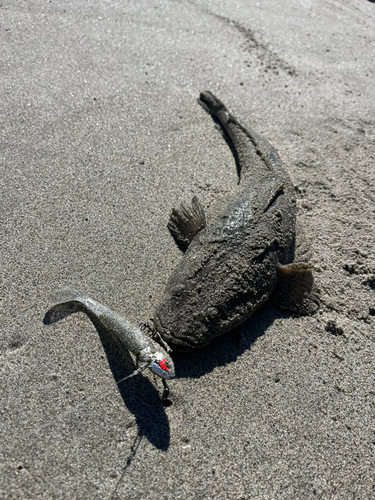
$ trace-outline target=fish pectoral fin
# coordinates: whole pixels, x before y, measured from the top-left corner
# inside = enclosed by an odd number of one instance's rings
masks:
[[[276,305],[282,308],[302,315],[306,314],[310,314],[316,311],[319,306],[319,299],[318,292],[314,284],[313,272],[313,265],[301,262],[299,263],[293,263],[285,265],[277,264],[277,284],[271,298]]]
[[[194,196],[190,206],[184,203],[181,203],[180,207],[172,210],[168,224],[168,228],[176,242],[182,250],[186,250],[197,233],[206,227],[206,219],[203,207],[196,196]]]

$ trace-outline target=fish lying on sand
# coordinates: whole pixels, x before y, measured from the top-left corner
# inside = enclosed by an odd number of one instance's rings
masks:
[[[205,213],[198,199],[194,197],[190,206],[183,203],[178,209],[173,209],[168,226],[177,243],[185,250],[184,256],[170,278],[147,331],[133,326],[124,318],[84,294],[66,291],[56,295],[57,307],[76,307],[95,317],[114,337],[123,346],[136,355],[142,365],[132,375],[148,367],[159,376],[168,379],[174,376],[174,365],[168,351],[190,351],[203,348],[216,337],[231,330],[245,321],[268,299],[283,308],[302,314],[313,313],[318,307],[317,293],[313,285],[312,265],[305,261],[306,249],[305,243],[296,230],[296,202],[294,188],[275,149],[263,138],[255,132],[242,126],[230,113],[222,102],[209,91],[201,93],[198,101],[223,128],[234,148],[240,170],[240,181],[236,195],[210,225],[206,225]]]

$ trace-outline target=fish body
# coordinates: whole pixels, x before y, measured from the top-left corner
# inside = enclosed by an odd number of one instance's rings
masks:
[[[228,135],[234,147],[240,167],[240,182],[237,194],[211,224],[198,231],[192,238],[180,263],[170,278],[154,316],[155,330],[176,351],[189,351],[204,347],[214,338],[232,329],[246,320],[270,297],[276,288],[283,268],[288,270],[295,257],[296,209],[295,192],[291,181],[275,149],[264,139],[250,129],[246,129],[232,116],[221,102],[209,92],[202,92],[200,102],[221,125]],[[173,211],[169,228],[179,243],[194,217],[187,221],[188,206],[183,206],[178,210]],[[303,274],[311,273],[311,267],[302,265]],[[194,203],[198,203],[195,199],[189,212],[194,213]]]
[[[296,202],[293,185],[275,149],[262,137],[250,129],[246,129],[229,112],[222,102],[208,91],[201,93],[199,102],[223,128],[233,146],[240,171],[240,181],[237,194],[208,227],[204,211],[198,199],[194,197],[190,206],[183,204],[172,212],[168,226],[177,243],[186,253],[169,279],[148,332],[134,326],[125,318],[80,292],[59,292],[54,297],[55,304],[46,314],[45,323],[50,324],[75,311],[83,311],[105,328],[119,345],[134,354],[141,366],[126,378],[137,374],[147,368],[164,379],[174,378],[176,371],[169,351],[191,351],[202,348],[214,339],[245,321],[266,301],[271,298],[281,307],[304,314],[316,311],[318,301],[313,284],[312,266],[305,262],[306,250],[296,232]]]

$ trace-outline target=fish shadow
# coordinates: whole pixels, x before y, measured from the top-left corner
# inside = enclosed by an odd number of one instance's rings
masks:
[[[234,158],[235,162],[238,179],[237,184],[239,184],[241,179],[241,168],[238,156],[232,141],[226,131],[223,127],[218,119],[214,116],[212,116],[207,106],[200,101],[200,99],[197,99],[198,104],[201,106],[204,111],[210,115],[212,119],[215,124],[215,128],[221,133]]]
[[[145,436],[154,447],[163,450],[168,450],[170,442],[170,428],[168,419],[163,405],[164,394],[162,398],[159,393],[152,383],[145,377],[141,375],[130,378],[118,384],[118,390],[128,410],[134,415],[138,428],[138,438]],[[103,328],[94,317],[85,311],[85,313],[89,318],[95,327],[99,335],[111,371],[115,381],[119,381],[130,375],[137,367],[128,351],[119,347],[111,337],[108,331]],[[83,311],[80,307],[65,306],[67,304],[58,304],[48,310],[43,320],[44,325],[48,325],[57,322],[73,313]]]
[[[211,372],[214,368],[235,362],[238,357],[250,348],[255,341],[264,334],[275,319],[288,317],[289,313],[283,311],[267,303],[257,311],[244,323],[235,329],[215,339],[204,349],[190,353],[172,353],[176,372],[176,378],[197,378]],[[151,382],[145,376],[139,375],[132,378],[119,382],[118,389],[127,408],[134,415],[138,428],[138,438],[146,437],[152,445],[161,450],[168,450],[170,442],[170,425],[164,408],[172,404],[168,397],[168,391],[164,386],[164,392],[162,397]],[[109,332],[104,329],[93,315],[83,309],[78,305],[57,304],[48,310],[43,320],[43,324],[50,325],[74,313],[82,311],[87,315],[97,330],[113,376],[116,381],[120,381],[132,373],[137,367],[128,351],[117,344],[112,338]]]
[[[241,168],[238,156],[234,146],[227,132],[221,126],[219,120],[214,117],[213,116],[213,120],[217,129],[222,135],[234,158],[236,168],[237,178],[237,184],[240,184],[241,178]]]
[[[257,311],[243,324],[231,331],[215,339],[207,346],[201,350],[190,353],[172,353],[173,359],[175,364],[176,378],[197,378],[210,372],[215,368],[219,366],[223,366],[236,361],[236,359],[246,351],[250,349],[253,343],[264,334],[275,319],[290,317],[289,313],[281,310],[269,304],[266,304]]]

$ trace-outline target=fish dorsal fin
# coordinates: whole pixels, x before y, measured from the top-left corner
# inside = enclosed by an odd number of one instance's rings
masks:
[[[300,314],[310,314],[317,310],[319,303],[318,294],[314,285],[313,270],[313,266],[308,263],[301,262],[283,265],[277,263],[277,284],[272,296],[273,302],[280,307]]]
[[[186,250],[197,233],[206,227],[206,219],[203,207],[196,196],[194,196],[190,206],[184,203],[181,203],[180,207],[172,210],[168,225],[168,228],[176,242],[183,250]]]

